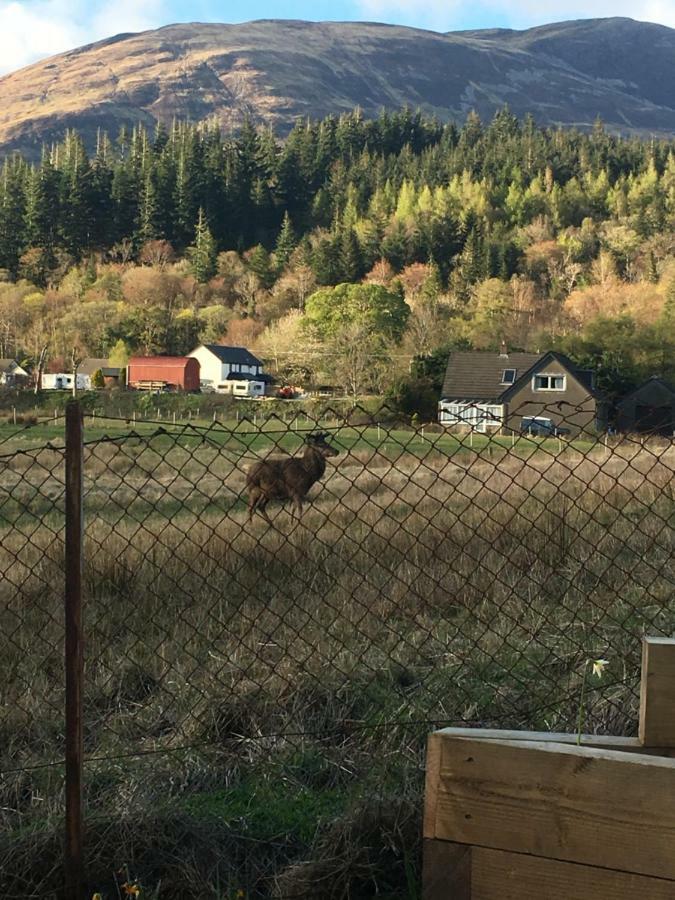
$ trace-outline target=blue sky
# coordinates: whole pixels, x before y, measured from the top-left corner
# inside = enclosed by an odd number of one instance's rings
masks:
[[[622,15],[675,27],[675,0],[367,0],[238,0],[64,0],[0,0],[0,73],[10,71],[46,56],[125,31],[137,31],[181,21],[239,22],[259,18],[292,18],[318,20],[373,20],[443,30],[502,26],[520,28],[565,19]]]

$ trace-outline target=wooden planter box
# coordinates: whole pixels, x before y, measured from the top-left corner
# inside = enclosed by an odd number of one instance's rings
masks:
[[[632,900],[675,900],[675,759],[669,758],[675,743],[675,640],[647,639],[644,645],[639,738],[586,736],[578,747],[575,735],[447,728],[429,736],[424,825],[424,900]]]

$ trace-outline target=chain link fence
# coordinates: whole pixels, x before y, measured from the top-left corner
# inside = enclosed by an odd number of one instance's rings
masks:
[[[86,420],[84,443],[84,770],[87,896],[117,897],[138,887],[142,897],[406,897],[414,895],[424,741],[429,730],[449,724],[574,731],[579,725],[581,683],[589,658],[610,660],[604,678],[589,680],[582,716],[585,731],[635,733],[641,635],[674,633],[675,444],[652,435],[517,434],[406,426],[385,408],[373,415],[356,407],[346,418],[329,413],[314,421],[304,414],[212,425]],[[40,441],[40,429],[59,425],[8,428],[0,446],[1,618],[0,812],[3,828],[0,893],[7,897],[60,897],[64,735],[64,440]],[[291,500],[305,496],[302,515]]]

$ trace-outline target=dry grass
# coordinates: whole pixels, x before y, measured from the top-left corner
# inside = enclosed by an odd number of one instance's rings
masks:
[[[589,729],[633,731],[641,633],[672,633],[675,626],[674,449],[635,446],[523,456],[501,448],[490,457],[465,452],[450,459],[437,452],[392,458],[357,448],[339,460],[301,523],[280,507],[272,529],[259,520],[247,526],[242,498],[246,460],[208,445],[189,449],[163,438],[135,445],[96,444],[87,450],[87,670],[85,731],[92,887],[110,891],[110,869],[128,861],[164,897],[225,897],[243,885],[250,896],[370,897],[375,893],[413,897],[424,734],[437,722],[574,729],[582,665],[590,655],[609,658],[611,676],[590,694]],[[2,896],[50,896],[58,859],[57,823],[62,791],[60,768],[29,769],[62,756],[62,545],[58,453],[23,454],[2,472],[6,500],[0,571],[5,572],[0,621],[7,639],[0,662],[0,761],[9,772],[0,781],[0,821],[7,836],[0,844]],[[268,833],[256,812],[273,809],[275,797],[285,802],[275,813],[279,833]]]

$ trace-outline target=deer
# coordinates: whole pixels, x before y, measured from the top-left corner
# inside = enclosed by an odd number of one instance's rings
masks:
[[[251,466],[247,474],[246,483],[248,491],[248,522],[252,520],[254,512],[258,511],[268,523],[272,524],[266,509],[271,500],[292,500],[299,519],[303,514],[303,502],[312,486],[323,477],[326,469],[326,459],[339,455],[339,451],[327,443],[328,433],[313,433],[306,436],[304,455],[285,458],[271,458],[260,461]]]

